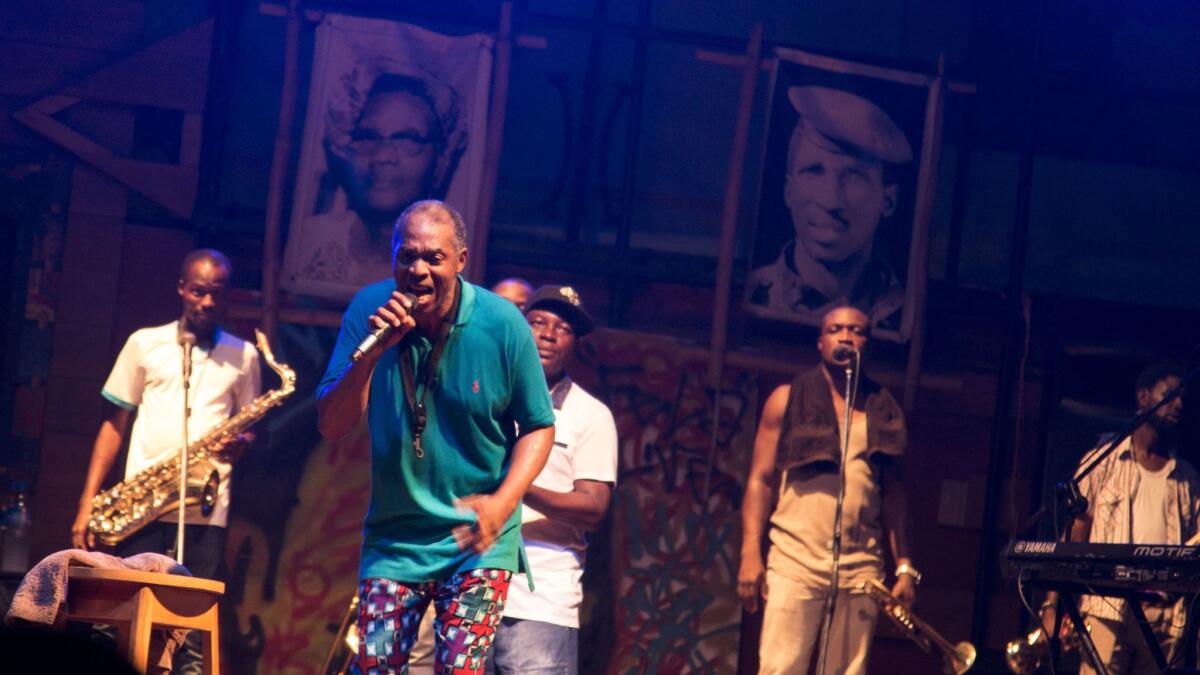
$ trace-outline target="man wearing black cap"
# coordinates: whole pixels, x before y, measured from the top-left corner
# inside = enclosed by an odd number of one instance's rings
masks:
[[[537,591],[530,591],[525,579],[515,579],[509,590],[504,617],[496,635],[490,664],[497,674],[541,672],[570,673],[578,672],[577,645],[582,588],[581,579],[586,551],[584,533],[595,529],[604,517],[616,478],[617,460],[617,433],[610,409],[571,380],[565,369],[577,341],[595,327],[575,290],[568,286],[545,286],[536,290],[526,302],[525,315],[531,328],[550,392],[556,417],[554,445],[549,460],[524,497],[522,532]]]
[[[872,327],[898,328],[899,311],[904,301],[904,289],[891,268],[874,247],[875,232],[882,221],[895,214],[900,197],[894,169],[912,160],[912,150],[904,133],[886,112],[869,100],[846,91],[816,86],[788,87],[788,98],[798,117],[788,145],[784,198],[790,213],[795,237],[787,242],[774,262],[752,270],[749,287],[751,312],[775,318],[809,317],[813,323],[834,305],[851,304],[867,313]]]

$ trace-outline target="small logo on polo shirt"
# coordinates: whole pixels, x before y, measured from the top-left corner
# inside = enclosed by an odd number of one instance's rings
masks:
[[[480,385],[478,380],[474,380],[472,386],[472,391],[475,393],[479,393],[480,389]]]

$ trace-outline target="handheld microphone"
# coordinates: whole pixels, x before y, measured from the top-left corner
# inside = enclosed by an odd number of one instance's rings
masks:
[[[834,359],[839,360],[849,359],[853,357],[857,357],[859,353],[855,348],[847,345],[840,345],[834,348],[832,355]]]
[[[371,331],[360,343],[353,353],[351,357],[352,362],[356,362],[362,359],[366,354],[375,349],[396,329],[390,324]],[[404,293],[403,296],[408,302],[409,310],[417,305],[417,298],[415,294],[409,293]]]

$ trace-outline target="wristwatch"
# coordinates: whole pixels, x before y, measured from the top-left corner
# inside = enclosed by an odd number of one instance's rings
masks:
[[[920,586],[922,577],[920,572],[915,567],[908,563],[902,563],[895,569],[895,575],[898,579],[900,575],[907,575],[912,578],[914,585]]]

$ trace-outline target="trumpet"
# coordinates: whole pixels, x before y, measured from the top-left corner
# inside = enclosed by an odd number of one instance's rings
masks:
[[[864,591],[878,604],[883,613],[889,617],[903,632],[925,652],[932,653],[932,649],[935,645],[943,654],[943,672],[949,675],[961,675],[971,669],[976,659],[976,649],[971,643],[964,641],[953,645],[927,623],[901,604],[878,579],[859,584],[859,590]]]

